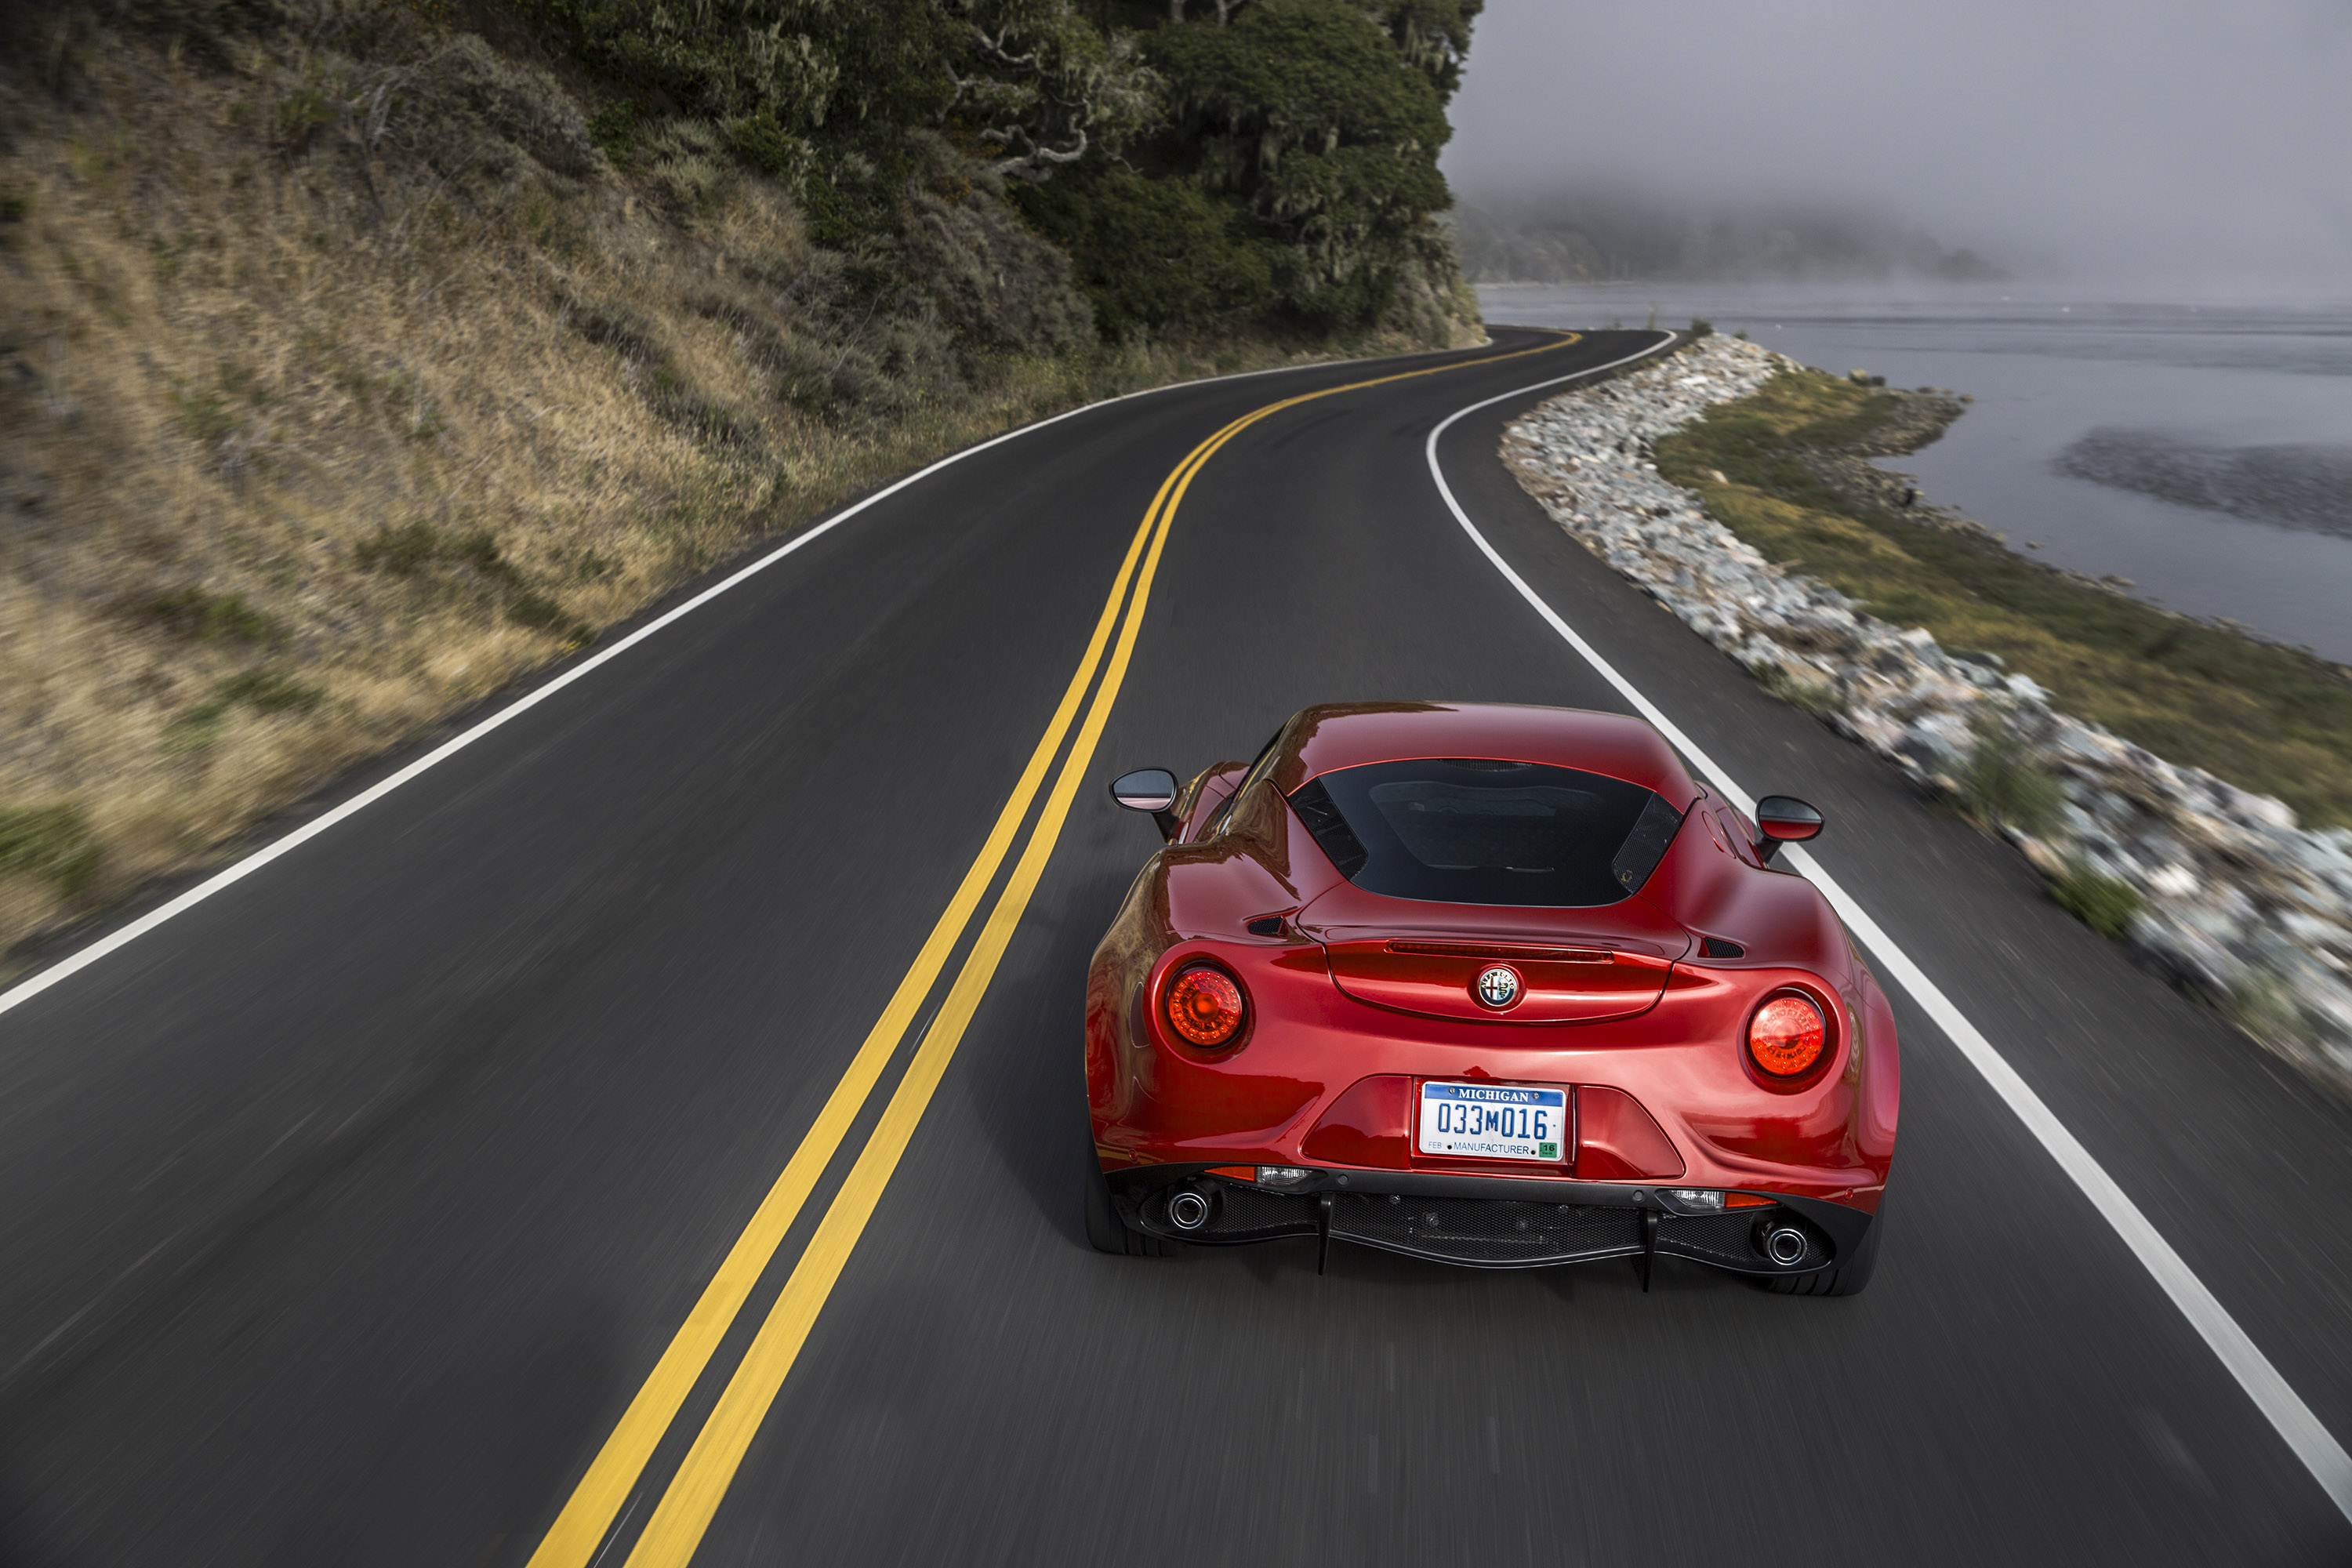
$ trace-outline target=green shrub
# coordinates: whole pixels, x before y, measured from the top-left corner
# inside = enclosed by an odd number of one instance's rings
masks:
[[[566,572],[572,582],[584,584],[611,579],[620,574],[622,563],[618,559],[590,549],[560,548],[556,552],[557,564]]]
[[[436,565],[468,570],[494,582],[511,583],[519,576],[511,563],[504,559],[494,535],[488,529],[457,532],[441,530],[421,520],[400,525],[385,525],[353,546],[353,563],[363,570],[381,571],[401,576],[414,576]]]
[[[2080,861],[2071,863],[2063,873],[2050,885],[2053,896],[2060,905],[2095,931],[2113,939],[2124,936],[2141,907],[2140,896],[2129,884],[2100,872]]]
[[[505,560],[492,532],[485,528],[442,536],[441,558],[448,563],[467,567],[490,577],[510,579],[516,575],[513,566]]]
[[[314,87],[304,87],[293,90],[278,102],[272,118],[272,131],[277,142],[289,153],[299,153],[307,149],[320,129],[334,121],[336,112],[322,91]]]
[[[785,128],[772,113],[762,112],[733,119],[721,127],[728,144],[742,161],[772,179],[795,184],[810,171],[814,154],[808,142]]]
[[[241,672],[219,682],[214,689],[223,703],[240,702],[261,713],[314,710],[325,699],[325,691],[274,671],[260,669]]]
[[[635,360],[657,359],[665,353],[657,326],[646,311],[626,300],[574,299],[569,301],[566,318],[573,329],[589,341],[614,348],[625,357]]]
[[[653,192],[679,215],[707,217],[724,211],[733,199],[741,182],[738,160],[730,153],[727,140],[714,125],[699,121],[678,121],[667,125],[646,143]]]
[[[419,521],[398,526],[382,525],[375,533],[354,545],[353,562],[363,570],[381,570],[397,575],[414,575],[437,560],[441,543],[439,531],[428,523]]]
[[[184,387],[171,395],[179,413],[182,428],[190,438],[207,446],[223,440],[237,427],[242,418],[232,407],[225,393],[216,387],[189,389]]]
[[[1065,179],[1015,192],[1023,212],[1071,254],[1078,280],[1094,300],[1102,331],[1119,340],[1171,331],[1198,331],[1242,322],[1265,314],[1273,304],[1274,244],[1250,236],[1244,215],[1212,198],[1196,181],[1150,178],[1112,167],[1086,181]]]
[[[2294,986],[2282,975],[2250,970],[2219,1001],[2226,1016],[2243,1031],[2265,1046],[2294,1055],[2309,1051],[2315,1044]]]
[[[508,603],[505,614],[509,621],[532,630],[544,632],[570,642],[586,642],[593,635],[593,630],[583,621],[572,616],[555,599],[536,590],[524,590],[515,595]]]
[[[1977,725],[1977,745],[1956,776],[1962,801],[1971,815],[1991,827],[2011,826],[2037,836],[2045,832],[2057,818],[2064,798],[2058,782],[2035,765],[2004,726],[1995,719]]]
[[[216,742],[228,706],[225,701],[210,700],[189,709],[175,717],[166,728],[163,737],[162,751],[167,755],[180,755],[205,751]]]
[[[637,145],[642,132],[641,118],[635,106],[626,100],[615,100],[603,105],[586,121],[587,132],[593,143],[617,165],[625,164]]]
[[[1694,317],[1690,325],[1690,336],[1694,339],[1703,339],[1711,335],[1714,330],[1710,321],[1704,318]]]
[[[412,579],[436,571],[444,588],[504,600],[504,616],[512,623],[573,641],[585,641],[593,630],[541,591],[528,584],[522,573],[505,558],[494,534],[488,530],[446,531],[417,520],[403,525],[384,527],[354,546],[353,562],[362,568]],[[221,694],[273,712],[278,709],[265,705],[273,698],[281,699],[291,689],[259,672],[234,679],[247,684],[233,692],[223,687]],[[592,555],[599,575],[617,569],[617,563]],[[300,705],[310,707],[324,693],[317,693]],[[733,417],[718,409],[710,417]]]
[[[240,594],[214,595],[192,585],[134,600],[130,607],[136,617],[159,626],[173,634],[196,640],[261,644],[280,641],[286,634],[280,622],[248,605]]]
[[[77,805],[68,803],[40,807],[0,808],[0,874],[30,874],[47,876],[66,897],[73,897],[86,886],[102,854],[85,814]]]
[[[1827,679],[1809,679],[1792,673],[1780,665],[1768,663],[1754,667],[1761,683],[1777,697],[1819,717],[1829,718],[1843,712],[1848,703],[1834,684]]]

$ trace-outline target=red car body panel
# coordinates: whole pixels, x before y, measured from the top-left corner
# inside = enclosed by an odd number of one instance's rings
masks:
[[[1236,800],[1244,767],[1223,763],[1197,778],[1179,803],[1181,828],[1145,868],[1093,958],[1087,986],[1086,1065],[1096,1150],[1106,1173],[1160,1164],[1304,1166],[1580,1183],[1643,1181],[1810,1198],[1874,1213],[1892,1160],[1899,1101],[1898,1045],[1887,1003],[1824,900],[1808,882],[1759,860],[1746,817],[1691,779],[1654,728],[1626,716],[1535,708],[1415,703],[1319,707],[1297,715]],[[1472,906],[1383,897],[1349,883],[1288,805],[1287,796],[1323,772],[1396,759],[1465,757],[1536,763],[1605,774],[1654,791],[1687,814],[1639,892],[1600,908]],[[1568,1089],[1574,1131],[1559,1166],[1425,1156],[1413,1148],[1416,1084],[1429,1079]],[[1165,987],[1181,968],[1211,957],[1240,982],[1248,1016],[1236,1042],[1205,1050],[1177,1036],[1161,1010]],[[1829,1045],[1811,1069],[1789,1081],[1765,1075],[1744,1048],[1748,1019],[1769,995],[1793,991],[1813,999],[1828,1024]],[[1503,1016],[1471,1001],[1472,977],[1493,963],[1509,963],[1526,983],[1524,999]]]

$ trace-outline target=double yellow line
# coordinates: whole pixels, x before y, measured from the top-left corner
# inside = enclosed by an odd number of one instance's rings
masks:
[[[1051,856],[1122,685],[1172,521],[1192,480],[1222,447],[1248,426],[1296,405],[1391,382],[1550,351],[1578,340],[1570,332],[1534,349],[1378,377],[1282,399],[1237,418],[1198,445],[1164,479],[1130,542],[1081,660],[981,850],[816,1119],[532,1555],[530,1568],[587,1568],[637,1487],[645,1468],[862,1110],[994,879],[1109,649],[1108,664],[1019,860],[863,1150],[629,1554],[626,1568],[682,1568],[691,1558],[916,1130],[987,989]]]

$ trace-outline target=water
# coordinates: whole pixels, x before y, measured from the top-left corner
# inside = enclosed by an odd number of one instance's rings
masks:
[[[2104,302],[2008,286],[1966,289],[1877,286],[1835,289],[1694,283],[1552,287],[1488,285],[1479,290],[1489,321],[1539,325],[1643,325],[1654,305],[1660,325],[1684,326],[1696,315],[1825,370],[1865,369],[1900,386],[1944,386],[1976,401],[1940,442],[1885,465],[1919,474],[1927,499],[1959,510],[2005,535],[2012,546],[2091,576],[2126,578],[2139,595],[2188,615],[2236,621],[2267,637],[2352,664],[2352,305]]]

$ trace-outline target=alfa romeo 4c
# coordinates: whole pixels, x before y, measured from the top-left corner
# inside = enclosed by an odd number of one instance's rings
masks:
[[[1292,718],[1253,762],[1215,764],[1185,785],[1158,768],[1129,773],[1110,786],[1119,804],[1150,815],[1163,837],[1091,960],[1085,1062],[1098,1173],[1086,1185],[1087,1235],[1097,1249],[1129,1256],[1295,1237],[1349,1242],[1457,1264],[1504,1268],[1631,1258],[1646,1287],[1655,1257],[1694,1259],[1793,1294],[1853,1295],[1871,1278],[1899,1106],[1898,1042],[1885,999],[1822,896],[1775,859],[1781,843],[1818,836],[1822,815],[1786,795],[1758,802],[1756,820],[1691,778],[1656,730],[1629,716],[1530,707],[1372,702],[1309,708]]]

